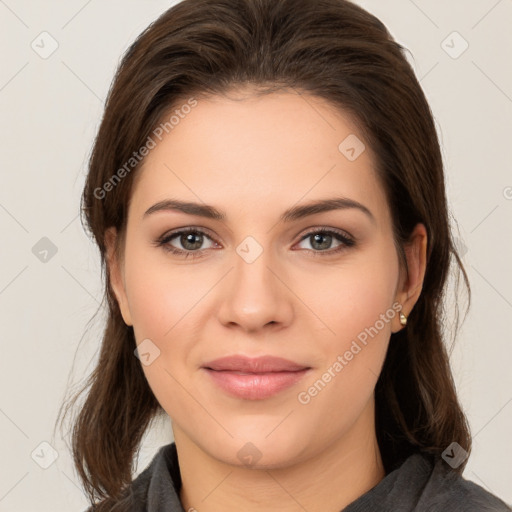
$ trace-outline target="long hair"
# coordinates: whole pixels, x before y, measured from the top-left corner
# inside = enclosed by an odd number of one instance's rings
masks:
[[[384,365],[375,389],[377,437],[386,473],[399,465],[409,454],[420,451],[435,460],[454,440],[470,453],[471,438],[467,420],[458,401],[442,330],[446,315],[445,294],[452,267],[456,270],[457,285],[462,274],[468,293],[470,285],[452,236],[446,196],[442,157],[433,116],[423,92],[402,48],[377,18],[347,0],[185,0],[170,8],[144,30],[123,56],[109,91],[103,117],[92,149],[81,205],[86,227],[100,250],[108,314],[97,365],[78,394],[66,406],[66,415],[81,394],[86,395],[72,428],[73,459],[91,503],[103,500],[94,510],[121,510],[115,505],[131,484],[134,460],[143,436],[152,420],[164,411],[154,397],[134,352],[135,344],[133,329],[124,323],[112,289],[106,259],[105,231],[113,225],[121,235],[117,250],[122,246],[132,185],[141,162],[125,165],[142,146],[164,116],[189,99],[223,94],[249,84],[260,94],[289,90],[312,94],[354,117],[376,157],[376,172],[385,192],[392,216],[394,242],[403,263],[404,247],[416,223],[424,223],[428,234],[427,265],[421,294],[409,317],[407,328],[392,334]],[[462,474],[466,461],[455,470]]]

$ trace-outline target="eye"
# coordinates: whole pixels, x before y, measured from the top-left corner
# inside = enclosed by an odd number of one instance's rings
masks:
[[[188,258],[188,257],[197,258],[202,257],[206,255],[207,249],[211,249],[219,246],[219,244],[201,228],[190,227],[165,234],[156,241],[155,245],[161,247],[166,251],[178,256]],[[305,242],[309,242],[310,248],[305,248],[314,255],[329,256],[351,247],[355,246],[355,240],[345,232],[331,228],[320,227],[304,235],[300,241],[299,245]],[[338,245],[332,249],[333,242],[338,242]],[[205,241],[209,241],[208,246],[204,246]]]
[[[308,250],[312,250],[314,255],[325,253],[331,255],[345,249],[355,245],[354,239],[347,234],[341,231],[335,230],[331,228],[319,228],[308,233],[301,239],[300,243],[309,242],[311,249],[307,248]],[[331,251],[332,243],[338,241],[338,245]]]
[[[201,229],[190,227],[188,228],[179,230],[163,235],[160,239],[156,241],[156,245],[165,248],[163,249],[174,254],[186,257],[191,256],[194,258],[204,256],[204,251],[213,247],[217,243]],[[205,240],[209,240],[212,243],[206,247],[203,246]],[[173,242],[181,246],[181,248],[174,245],[170,242]]]

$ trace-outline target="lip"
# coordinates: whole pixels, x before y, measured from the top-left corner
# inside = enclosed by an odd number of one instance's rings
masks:
[[[216,359],[204,364],[203,367],[219,371],[225,370],[252,373],[258,373],[279,372],[303,370],[310,367],[282,358],[268,355],[252,358],[241,355],[232,355]]]
[[[250,400],[260,400],[268,398],[294,385],[306,375],[312,368],[283,358],[271,356],[263,356],[254,358],[238,355],[233,355],[214,360],[205,364],[202,368],[222,390],[235,397]]]

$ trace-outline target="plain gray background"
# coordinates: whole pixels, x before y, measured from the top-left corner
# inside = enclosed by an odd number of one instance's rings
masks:
[[[0,129],[2,148],[0,199],[1,258],[0,273],[1,364],[0,427],[0,511],[83,511],[88,504],[83,496],[65,443],[53,430],[58,409],[70,386],[79,382],[91,369],[98,350],[103,318],[100,313],[94,322],[87,324],[100,305],[102,289],[98,251],[84,233],[77,214],[91,143],[102,115],[103,102],[120,56],[138,34],[173,2],[160,0],[66,0],[56,1],[0,0],[0,32],[2,55],[0,74]],[[411,51],[410,59],[427,95],[438,126],[445,160],[450,207],[460,226],[459,242],[473,290],[473,306],[458,338],[451,359],[458,391],[472,428],[475,443],[464,476],[512,503],[511,469],[512,388],[510,322],[512,314],[512,236],[512,179],[510,152],[512,129],[512,74],[509,61],[512,53],[512,2],[508,0],[447,1],[405,0],[366,0],[357,2],[381,19],[398,41]],[[169,421],[157,425],[144,439],[137,474],[145,467],[159,447],[172,441]],[[88,326],[89,333],[79,342]]]

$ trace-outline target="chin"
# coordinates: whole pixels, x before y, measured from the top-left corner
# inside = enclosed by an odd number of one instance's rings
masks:
[[[262,428],[256,429],[252,426],[244,430],[230,431],[235,437],[227,439],[225,435],[222,439],[208,440],[204,445],[213,457],[227,464],[252,469],[274,469],[289,466],[304,457],[304,452],[312,446],[303,444],[305,439],[312,439],[309,435],[300,432],[290,431],[290,425],[286,427],[282,426],[282,431],[278,433],[279,427],[269,435],[272,429]],[[279,422],[273,422],[274,427]]]

